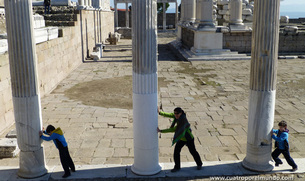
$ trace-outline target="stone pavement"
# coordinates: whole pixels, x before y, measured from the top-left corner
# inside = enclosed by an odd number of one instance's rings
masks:
[[[164,111],[171,112],[177,105],[185,110],[195,137],[195,144],[204,164],[234,162],[241,162],[246,154],[249,80],[250,70],[250,61],[209,61],[185,62],[165,45],[176,38],[172,33],[161,33],[158,40],[159,48],[158,77],[162,79],[159,91],[159,101],[163,106]],[[45,127],[49,124],[61,127],[68,142],[70,153],[75,163],[83,168],[98,165],[106,167],[110,164],[120,165],[124,169],[133,162],[133,138],[132,109],[110,108],[86,105],[79,100],[72,100],[65,95],[65,91],[74,86],[87,82],[108,78],[115,79],[119,77],[132,76],[131,40],[122,40],[117,46],[107,46],[102,59],[96,62],[88,61],[80,66],[61,82],[53,92],[42,98],[42,111],[43,123]],[[303,163],[302,159],[296,158],[305,158],[305,92],[305,73],[303,67],[305,60],[301,59],[281,59],[278,63],[278,74],[277,95],[275,117],[275,129],[278,122],[283,119],[287,121],[290,132],[289,138],[292,157]],[[169,166],[164,169],[171,169],[173,161],[173,148],[171,144],[172,134],[162,134],[159,140],[159,162]],[[51,168],[61,169],[58,152],[52,142],[43,142],[45,149],[46,164]],[[0,166],[7,168],[16,168],[18,164],[18,157],[6,159],[0,159]],[[183,148],[181,155],[181,162],[194,162],[187,148]],[[164,129],[170,126],[170,120],[159,116],[159,128]],[[217,167],[217,171],[221,171],[222,167]]]

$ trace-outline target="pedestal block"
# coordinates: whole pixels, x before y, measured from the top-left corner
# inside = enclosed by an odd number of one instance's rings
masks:
[[[212,32],[206,31],[195,31],[194,34],[194,46],[193,48],[194,52],[198,52],[197,53],[204,50],[217,49],[222,49],[223,38],[223,34],[221,33]]]

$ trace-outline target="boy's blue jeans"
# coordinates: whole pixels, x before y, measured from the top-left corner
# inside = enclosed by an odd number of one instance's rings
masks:
[[[45,14],[49,14],[50,12],[50,5],[45,5]]]
[[[278,148],[276,148],[272,153],[272,157],[277,164],[281,164],[284,162],[280,161],[282,160],[277,157],[281,154],[285,155],[284,156],[284,157],[289,165],[293,167],[291,168],[297,168],[297,166],[294,161],[291,157],[289,151],[290,150],[281,150]]]

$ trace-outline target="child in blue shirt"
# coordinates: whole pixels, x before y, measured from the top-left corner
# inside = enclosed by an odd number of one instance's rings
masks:
[[[75,166],[71,158],[68,150],[68,146],[62,131],[60,128],[55,129],[55,127],[49,124],[45,132],[41,131],[39,132],[40,138],[46,141],[50,141],[52,140],[59,151],[60,159],[62,166],[65,172],[65,174],[61,177],[65,178],[71,175],[69,168],[71,168],[71,172],[75,172]],[[43,133],[44,133],[50,136],[44,136]]]
[[[277,157],[281,154],[285,155],[284,156],[284,157],[290,166],[292,166],[292,171],[296,171],[298,167],[297,166],[294,161],[291,157],[289,151],[289,145],[288,136],[289,131],[287,128],[287,123],[286,121],[282,121],[278,123],[279,129],[277,130],[273,129],[273,133],[277,134],[276,136],[272,134],[272,137],[275,141],[275,145],[276,149],[272,152],[272,158],[273,158],[275,162],[275,166],[279,166],[279,164],[283,164],[283,162]]]

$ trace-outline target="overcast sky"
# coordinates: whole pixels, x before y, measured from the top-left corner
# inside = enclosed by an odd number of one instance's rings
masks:
[[[281,1],[281,12],[305,12],[305,0],[283,0],[285,1]],[[125,6],[124,4],[120,4],[119,3],[118,8],[125,8]],[[172,8],[175,9],[175,5],[174,3],[170,3],[171,6],[168,8]],[[110,0],[112,8],[113,6],[114,8],[113,0]],[[178,2],[179,5],[181,1],[181,0],[177,0]]]

